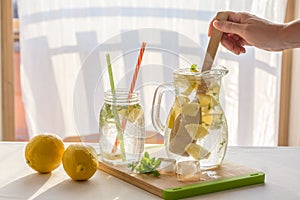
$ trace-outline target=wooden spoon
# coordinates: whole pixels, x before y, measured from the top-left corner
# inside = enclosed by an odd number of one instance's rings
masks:
[[[203,72],[211,70],[219,44],[221,40],[223,32],[220,31],[212,27],[212,33],[209,42],[206,52],[204,60],[201,71]],[[207,91],[207,86],[203,78],[200,79],[200,83],[198,86],[197,90],[197,94],[205,94]],[[215,18],[215,19],[220,21],[224,21],[228,20],[228,13],[222,12],[218,12]]]
[[[213,27],[212,28],[212,32],[207,49],[202,68],[202,72],[207,71],[211,69],[214,61],[217,50],[223,33]],[[223,21],[227,21],[228,19],[228,13],[222,12],[218,12],[216,16],[216,20]]]

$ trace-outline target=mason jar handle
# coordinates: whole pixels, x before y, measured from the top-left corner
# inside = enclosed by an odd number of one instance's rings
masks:
[[[162,135],[164,135],[164,131],[165,127],[161,121],[160,116],[160,112],[161,102],[163,95],[166,91],[170,91],[173,90],[173,83],[171,82],[167,83],[165,83],[158,86],[155,91],[152,106],[152,113],[151,118],[152,116],[152,122],[155,129]]]

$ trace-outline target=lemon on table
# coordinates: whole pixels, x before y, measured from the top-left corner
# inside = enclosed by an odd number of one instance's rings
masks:
[[[87,180],[94,175],[98,167],[98,161],[96,152],[93,147],[87,145],[79,144],[71,144],[65,151],[62,159],[63,167],[67,174],[74,180],[82,181],[83,180]]]
[[[64,151],[64,145],[61,138],[58,136],[54,134],[41,134],[32,138],[27,144],[25,148],[25,156],[26,162],[30,167],[38,172],[43,173],[49,173],[55,169],[60,165]]]

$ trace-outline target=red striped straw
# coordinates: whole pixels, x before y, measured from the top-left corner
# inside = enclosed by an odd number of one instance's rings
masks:
[[[139,71],[143,56],[146,44],[147,43],[143,42],[140,50],[138,59],[135,70],[130,87],[130,89],[128,95],[128,100],[130,99],[134,90],[137,78]],[[119,144],[118,138],[116,136],[116,138],[113,149],[112,148],[112,153],[115,153]],[[122,120],[122,129],[123,135],[125,129],[127,120],[124,117]]]

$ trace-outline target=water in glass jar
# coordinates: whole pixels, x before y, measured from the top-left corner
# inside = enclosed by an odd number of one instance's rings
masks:
[[[99,140],[100,148],[100,152],[102,161],[115,165],[126,164],[139,161],[142,155],[144,148],[145,133],[144,132],[144,116],[142,108],[140,104],[126,105],[118,105],[113,108],[114,105],[112,105],[105,103],[102,108],[100,114],[100,118],[99,122],[100,126],[100,136]],[[126,160],[122,160],[121,154],[120,141],[119,141],[116,149],[114,150],[118,136],[118,131],[116,125],[116,119],[113,114],[112,109],[116,109],[117,111],[120,125],[124,128],[123,135],[123,140]]]

